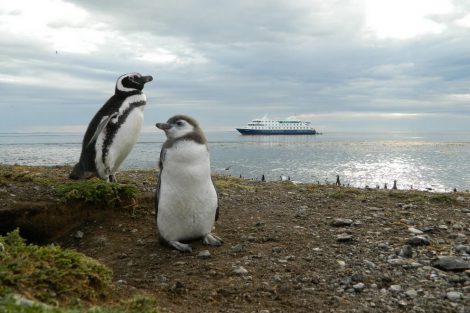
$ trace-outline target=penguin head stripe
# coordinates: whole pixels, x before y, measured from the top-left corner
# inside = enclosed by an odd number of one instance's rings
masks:
[[[195,128],[199,128],[199,125],[195,119],[191,117],[184,115],[176,115],[167,120],[167,124],[176,124],[178,120],[183,120],[187,122]]]
[[[143,76],[139,73],[134,72],[132,73],[124,74],[117,79],[116,86],[116,92],[130,92],[143,89],[145,84],[146,83],[153,80],[152,76]]]

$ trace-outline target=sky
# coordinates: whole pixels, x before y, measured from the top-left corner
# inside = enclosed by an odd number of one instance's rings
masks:
[[[115,1],[68,0],[0,0],[0,132],[84,132],[91,118],[113,93],[117,77],[124,73],[135,72],[155,77],[144,89],[147,96],[144,131],[155,131],[154,125],[176,114],[187,114],[197,119],[206,131],[230,131],[266,114],[271,118],[295,117],[310,122],[321,132],[351,131],[368,132],[470,132],[470,0],[251,0],[227,1],[205,0]]]

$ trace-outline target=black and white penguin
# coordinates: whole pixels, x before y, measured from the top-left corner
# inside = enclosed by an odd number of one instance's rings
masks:
[[[218,218],[218,203],[217,194],[211,178],[210,159],[205,135],[194,119],[183,115],[172,116],[166,123],[156,123],[157,127],[165,132],[167,139],[161,149],[159,165],[160,171],[157,187],[155,202],[157,225],[161,243],[168,245],[182,252],[192,252],[191,245],[180,242],[202,238],[204,244],[218,246],[222,244],[222,240],[211,232],[215,222]]]
[[[95,115],[89,124],[82,143],[82,149],[79,162],[74,167],[69,177],[72,179],[82,179],[97,176],[108,181],[116,181],[115,174],[134,146],[140,134],[144,118],[143,110],[146,103],[146,96],[142,91],[146,83],[152,81],[152,76],[143,76],[138,73],[128,73],[119,77],[116,82],[115,93],[101,108]]]

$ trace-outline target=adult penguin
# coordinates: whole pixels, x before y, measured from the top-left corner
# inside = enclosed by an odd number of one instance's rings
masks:
[[[143,76],[138,73],[129,73],[121,76],[117,79],[115,93],[101,108],[95,115],[89,124],[82,143],[82,149],[79,162],[74,167],[69,177],[72,179],[82,179],[97,176],[107,181],[116,181],[115,174],[138,140],[143,123],[144,117],[143,111],[146,104],[146,96],[142,91],[146,83],[152,81],[152,76]]]

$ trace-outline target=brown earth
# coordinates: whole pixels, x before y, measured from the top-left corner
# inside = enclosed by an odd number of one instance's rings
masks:
[[[222,247],[208,247],[199,242],[192,243],[193,253],[185,254],[157,244],[153,199],[155,172],[129,171],[117,176],[120,181],[133,181],[143,193],[133,207],[101,210],[99,214],[89,213],[98,208],[71,207],[85,212],[61,220],[64,229],[54,241],[65,247],[75,249],[108,265],[114,271],[114,285],[111,297],[126,298],[139,291],[155,297],[162,312],[422,312],[470,312],[470,270],[462,268],[453,271],[436,269],[433,262],[440,255],[453,256],[465,263],[470,253],[470,193],[443,194],[400,190],[364,190],[326,185],[296,185],[286,182],[255,182],[219,177],[214,178],[219,193],[220,217],[214,232],[224,240]],[[52,188],[27,179],[21,182],[4,179],[0,184],[0,213],[17,209],[27,212],[31,207],[49,208],[50,213],[39,218],[44,226],[71,205],[57,199]],[[30,174],[66,181],[68,167],[53,168],[22,168]],[[198,256],[202,250],[209,250],[210,257]]]

